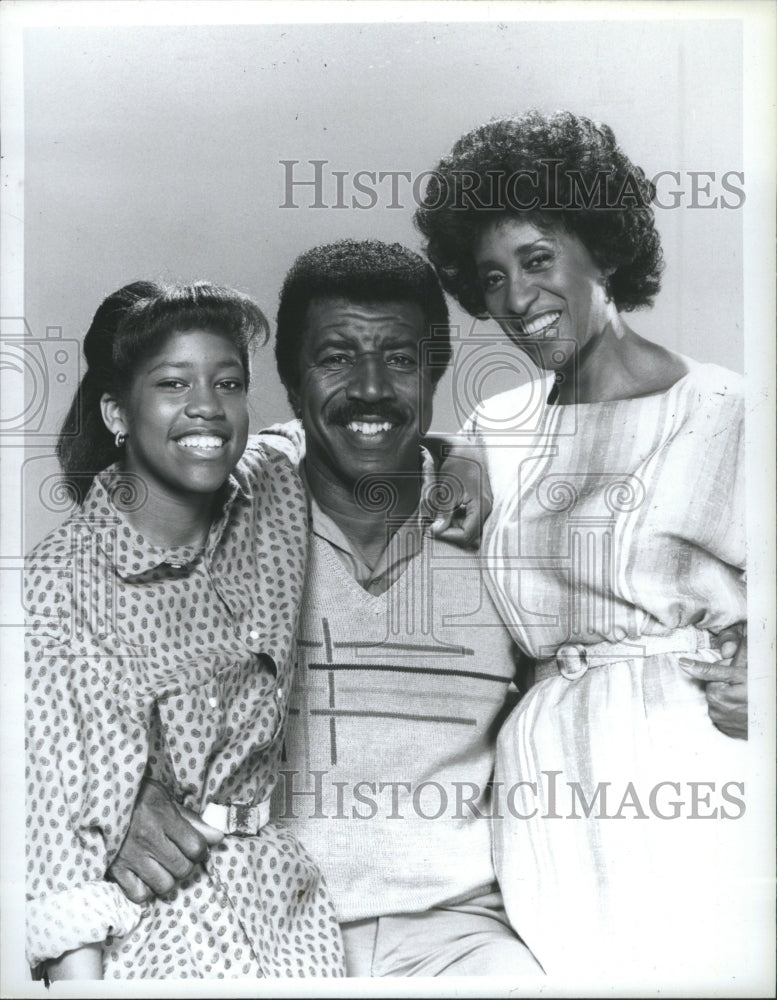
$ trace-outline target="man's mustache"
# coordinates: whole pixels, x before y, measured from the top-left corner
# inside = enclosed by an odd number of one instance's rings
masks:
[[[390,422],[396,424],[405,423],[406,417],[402,410],[395,405],[387,402],[377,402],[373,404],[367,404],[353,401],[337,404],[328,411],[327,420],[330,424],[346,425],[354,421],[362,421],[369,420]]]

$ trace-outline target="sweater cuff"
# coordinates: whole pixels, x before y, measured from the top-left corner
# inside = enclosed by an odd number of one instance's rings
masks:
[[[28,899],[26,906],[26,950],[28,963],[33,967],[44,961],[57,958],[66,952],[85,945],[104,941],[110,936],[122,937],[138,927],[144,908],[128,900],[118,886],[107,882],[100,881]]]

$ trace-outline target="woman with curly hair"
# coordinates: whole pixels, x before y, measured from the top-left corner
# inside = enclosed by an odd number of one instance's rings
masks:
[[[743,393],[741,377],[716,365],[697,363],[639,336],[625,323],[624,314],[651,303],[660,286],[662,255],[651,203],[654,186],[621,151],[610,128],[565,111],[548,115],[534,111],[489,123],[462,137],[433,173],[416,220],[443,285],[472,316],[493,319],[533,366],[529,382],[480,404],[470,429],[484,444],[495,503],[481,542],[489,586],[514,639],[534,665],[533,684],[502,729],[498,745],[494,830],[495,862],[510,920],[548,972],[606,975],[615,983],[643,975],[705,974],[712,979],[744,971],[746,924],[733,900],[744,891],[733,879],[725,912],[716,899],[736,845],[737,819],[744,815],[743,742],[744,667],[721,663],[720,638],[746,619],[745,568]],[[684,663],[685,657],[708,662],[702,670]],[[705,676],[738,682],[703,685]],[[714,815],[715,823],[687,822]]]

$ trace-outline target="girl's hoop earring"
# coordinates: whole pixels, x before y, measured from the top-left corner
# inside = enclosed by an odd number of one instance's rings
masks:
[[[114,441],[116,449],[120,449],[124,445],[126,438],[126,434],[120,431],[118,431],[115,436]]]

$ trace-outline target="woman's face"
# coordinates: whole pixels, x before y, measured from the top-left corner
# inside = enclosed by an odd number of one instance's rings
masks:
[[[151,492],[182,501],[214,492],[222,486],[244,451],[248,432],[247,379],[238,350],[224,334],[205,329],[171,333],[157,351],[139,364],[125,399],[116,409],[126,436],[124,469],[141,476]]]
[[[607,301],[606,275],[595,262],[581,241],[558,225],[541,229],[527,220],[501,219],[485,229],[476,242],[474,253],[477,272],[487,309],[513,343],[525,351],[539,367],[551,370],[563,368],[575,353],[596,339],[617,314],[613,305]]]

